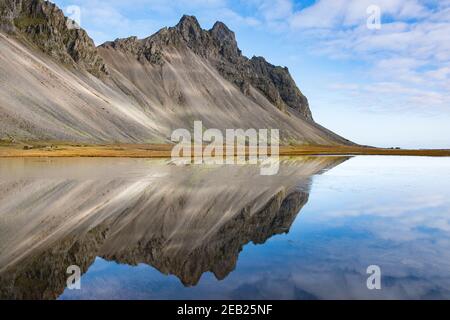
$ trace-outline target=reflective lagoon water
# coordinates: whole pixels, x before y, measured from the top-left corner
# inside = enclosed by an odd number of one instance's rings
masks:
[[[450,299],[450,159],[417,157],[299,157],[282,160],[279,175],[261,177],[257,166],[175,166],[163,160],[121,159],[0,159],[0,299],[326,299]],[[78,265],[82,273],[80,290],[66,289],[67,266]],[[367,268],[374,265],[381,270],[381,290],[369,290]]]

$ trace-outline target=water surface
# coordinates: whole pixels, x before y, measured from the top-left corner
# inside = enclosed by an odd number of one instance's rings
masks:
[[[125,159],[0,159],[0,298],[65,299],[363,299],[429,299],[450,299],[450,159],[410,157],[299,157],[282,160],[279,175],[262,177],[257,166],[192,166],[178,167],[161,160]],[[66,290],[66,267],[77,264],[82,269],[81,290]],[[369,290],[366,285],[368,265],[378,265],[382,272],[382,290]]]

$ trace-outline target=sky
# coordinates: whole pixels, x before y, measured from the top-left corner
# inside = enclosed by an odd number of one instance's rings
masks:
[[[385,147],[420,148],[450,148],[450,0],[233,0],[171,0],[53,0],[69,16],[79,21],[98,45],[106,41],[132,36],[143,38],[152,34],[163,27],[175,25],[183,14],[195,15],[204,29],[209,29],[218,20],[228,25],[235,33],[240,48],[246,56],[262,56],[275,65],[287,66],[302,92],[308,97],[315,121],[359,144]]]

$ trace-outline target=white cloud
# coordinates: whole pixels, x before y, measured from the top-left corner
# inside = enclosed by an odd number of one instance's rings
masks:
[[[293,11],[293,3],[289,0],[276,0],[272,1],[270,0],[261,1],[258,6],[258,10],[262,17],[267,21],[281,20],[288,18],[292,15]]]
[[[425,75],[429,78],[436,79],[434,80],[441,81],[448,81],[450,78],[450,67],[446,66],[441,68],[440,68],[426,72]]]
[[[448,38],[450,31],[450,1],[438,2],[431,6],[430,1],[404,0],[318,0],[313,5],[293,12],[287,17],[289,28],[283,30],[296,36],[290,39],[298,39],[299,44],[309,43],[309,52],[331,59],[352,61],[366,64],[366,81],[372,82],[372,90],[364,90],[359,94],[370,93],[377,89],[379,94],[386,90],[385,82],[396,83],[397,89],[388,91],[392,98],[390,106],[396,109],[396,105],[407,105],[411,108],[427,106],[441,113],[443,109],[450,109],[450,97],[448,93],[450,78],[448,67],[450,60],[450,42]],[[379,6],[382,16],[381,30],[369,30],[366,25],[368,15],[366,10],[371,5]],[[347,88],[347,94],[354,94],[355,88]],[[389,103],[388,99],[383,97],[383,103]],[[342,87],[335,90],[346,91]],[[368,94],[367,99],[371,98]]]
[[[353,26],[364,24],[367,20],[368,16],[367,12],[367,8],[374,5],[379,7],[383,15],[388,16],[394,16],[401,19],[407,19],[423,17],[428,14],[427,9],[416,0],[332,0],[319,0],[313,5],[297,12],[295,12],[292,18],[291,25],[296,28],[337,28]]]

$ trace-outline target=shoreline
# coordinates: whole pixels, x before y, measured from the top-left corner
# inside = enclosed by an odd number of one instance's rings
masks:
[[[65,144],[46,143],[33,144],[0,144],[0,158],[22,158],[45,157],[111,157],[134,158],[166,158],[171,157],[171,151],[174,145],[164,144],[127,144],[95,145]],[[279,153],[280,156],[320,156],[327,155],[331,156],[344,155],[350,156],[363,155],[409,156],[450,157],[450,149],[391,149],[367,147],[341,146],[280,146]],[[248,148],[245,153],[248,154]],[[234,155],[238,155],[236,151]]]

